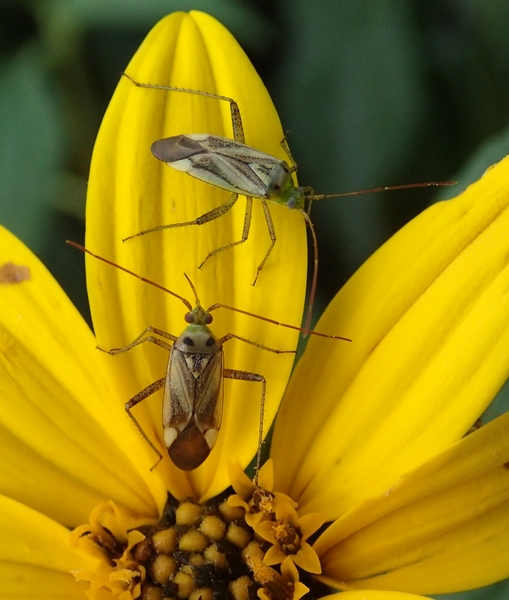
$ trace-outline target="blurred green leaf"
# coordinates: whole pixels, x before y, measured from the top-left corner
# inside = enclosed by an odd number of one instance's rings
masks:
[[[171,12],[198,10],[204,11],[216,17],[228,28],[234,31],[243,43],[252,46],[262,43],[266,43],[268,35],[275,32],[269,22],[263,18],[262,14],[247,2],[234,0],[107,0],[55,0],[51,9],[51,13],[60,19],[70,20],[83,29],[102,27],[114,28],[146,28],[147,32],[156,22]]]
[[[458,195],[463,191],[472,183],[478,180],[488,168],[496,163],[509,154],[509,126],[500,135],[492,137],[478,149],[462,168],[455,178],[457,185],[441,189],[439,194],[437,194],[436,201],[452,198]]]
[[[417,129],[423,126],[426,109],[422,59],[409,5],[399,2],[382,2],[370,0],[361,4],[352,0],[344,0],[338,3],[298,3],[298,8],[287,13],[299,31],[299,44],[290,50],[281,75],[284,94],[278,101],[282,107],[286,125],[293,131],[289,139],[298,157],[303,173],[308,170],[319,176],[321,188],[345,191],[378,183],[391,165],[411,159],[412,139]]]
[[[404,170],[421,152],[415,140],[424,135],[429,110],[425,82],[425,62],[411,6],[407,3],[371,0],[361,3],[349,0],[340,2],[286,3],[290,30],[298,33],[298,44],[290,44],[280,76],[281,83],[276,90],[285,128],[290,128],[289,142],[299,166],[299,182],[304,185],[311,185],[319,192],[329,193],[359,190],[375,186],[411,182],[399,179]],[[335,264],[336,273],[330,273],[328,293],[324,301],[344,282],[343,269],[351,274],[395,229],[387,220],[383,195],[325,200],[312,208],[321,252],[321,269],[331,270]]]
[[[34,251],[39,251],[48,235],[49,208],[55,189],[56,177],[64,150],[62,125],[58,107],[58,100],[46,77],[40,49],[37,44],[32,43],[0,65],[0,137],[2,144],[0,167],[0,221],[28,244]]]
[[[504,581],[479,589],[453,594],[436,595],[432,596],[438,600],[507,600],[509,597],[509,580],[504,580]]]

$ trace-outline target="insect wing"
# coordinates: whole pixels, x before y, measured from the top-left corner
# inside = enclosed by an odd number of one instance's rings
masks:
[[[214,446],[222,420],[223,406],[223,351],[213,355],[205,355],[208,362],[207,366],[197,381],[195,407],[195,420],[198,427],[203,433],[210,447]]]
[[[267,189],[274,173],[283,162],[270,155],[230,139],[206,134],[191,134],[171,137],[158,140],[152,144],[152,152],[155,157],[172,167],[203,181],[229,191],[254,197],[266,197]]]
[[[177,348],[173,347],[168,367],[163,406],[163,427],[165,444],[171,459],[177,467],[183,470],[194,470],[206,459],[215,443],[221,423],[223,399],[223,352],[206,354],[183,352]]]

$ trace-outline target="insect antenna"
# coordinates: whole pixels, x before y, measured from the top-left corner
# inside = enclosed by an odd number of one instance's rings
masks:
[[[335,197],[344,197],[362,195],[372,193],[377,193],[387,191],[418,188],[429,187],[440,187],[456,185],[457,181],[446,181],[444,182],[426,182],[410,184],[406,184],[391,186],[380,186],[375,188],[334,194],[323,194],[315,195],[313,194],[308,196],[308,200],[315,201]]]
[[[310,330],[306,331],[304,328],[288,324],[266,317],[241,309],[220,303],[216,303],[207,309],[208,314],[209,313],[219,308],[230,310],[242,314],[262,320],[272,324],[301,332],[307,335],[313,335],[325,338],[341,340],[349,342],[352,342],[352,339],[336,335],[332,335]]]
[[[103,257],[92,252],[86,248],[72,241],[67,240],[66,243],[96,258],[129,274],[139,279],[144,282],[153,286],[181,300],[190,312],[194,309],[187,299],[174,292],[155,282],[142,276]],[[191,284],[193,291],[195,291],[193,286]]]
[[[195,297],[196,304],[197,306],[201,305],[200,301],[198,297],[196,289],[193,283],[189,277],[185,272],[184,275],[190,286],[192,290]]]
[[[162,291],[166,292],[182,301],[188,310],[192,312],[193,308],[187,299],[159,284],[111,261],[103,257],[92,252],[86,248],[75,242],[67,240],[66,243],[104,262],[121,270]],[[219,303],[215,303],[205,312],[209,313],[219,308],[223,308],[262,320],[272,324],[302,332],[311,335],[327,338],[336,339],[351,342],[352,339],[336,335],[330,335],[319,332],[311,331],[307,331],[303,328],[281,322],[234,307]],[[198,305],[199,301],[196,290],[189,277],[184,272],[184,274],[194,293]]]
[[[304,339],[310,332],[309,329],[311,321],[313,308],[317,285],[318,267],[318,244],[313,224],[308,214],[303,210],[298,210],[303,216],[310,230],[313,241],[313,248],[314,260],[313,273],[306,318],[303,330],[303,335]],[[343,340],[347,338],[339,338]]]

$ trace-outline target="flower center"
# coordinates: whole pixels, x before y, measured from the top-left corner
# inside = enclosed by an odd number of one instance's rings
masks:
[[[254,532],[245,522],[243,508],[229,506],[227,501],[213,501],[201,506],[190,499],[178,505],[169,501],[162,519],[158,524],[143,531],[147,537],[133,548],[133,558],[145,567],[147,575],[141,589],[141,598],[148,600],[161,600],[165,598],[188,598],[192,600],[212,600],[216,597],[248,600],[259,586],[253,581],[248,564],[249,559],[263,559],[264,552],[259,542],[254,539]]]
[[[128,530],[127,521],[112,502],[105,502],[93,511],[89,524],[78,527],[72,534],[71,543],[99,559],[94,573],[75,573],[76,579],[87,581],[92,585],[88,596],[93,600],[105,600],[105,591],[122,600],[160,600],[167,599],[212,600],[217,597],[227,600],[297,600],[315,586],[310,575],[321,573],[320,560],[307,540],[324,524],[320,515],[298,515],[296,503],[284,494],[269,492],[246,479],[240,495],[228,491],[202,505],[190,498],[180,503],[170,496],[159,522]]]

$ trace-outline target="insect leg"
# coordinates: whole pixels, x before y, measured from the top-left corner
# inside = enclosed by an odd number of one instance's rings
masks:
[[[131,76],[124,72],[122,74],[138,87],[180,92],[189,93],[210,98],[229,102],[234,140],[241,143],[245,143],[245,139],[242,121],[238,104],[231,98],[213,93],[178,87],[151,84],[141,83],[134,80]]]
[[[307,203],[307,208],[305,208],[305,212],[306,212],[308,216],[310,216],[311,210],[313,203],[314,197],[314,190],[312,187],[308,186],[304,186],[301,188],[304,194],[304,196],[308,204]]]
[[[262,387],[260,406],[259,437],[258,435],[258,446],[256,462],[256,467],[254,479],[255,486],[258,484],[258,476],[261,464],[261,451],[263,440],[264,406],[265,402],[266,382],[265,378],[261,375],[249,372],[229,369],[224,369],[223,376],[225,378],[248,381],[261,383]]]
[[[190,226],[193,225],[201,225],[214,220],[226,214],[235,204],[238,198],[238,194],[232,193],[229,201],[213,209],[191,221],[162,225],[142,231],[122,239],[123,243],[124,242],[135,237],[167,229]],[[210,256],[210,254],[200,266],[200,268]]]
[[[289,353],[296,353],[296,350],[281,350],[272,348],[259,343],[237,335],[232,333],[229,333],[219,339],[220,344],[223,344],[232,339],[236,339],[257,347],[264,350],[278,354]]]
[[[200,270],[207,260],[218,253],[243,243],[248,239],[251,224],[252,212],[252,197],[246,197],[246,205],[244,221],[242,236],[240,240],[231,243],[216,249],[210,252],[204,260],[199,266]],[[236,197],[235,202],[238,197],[238,194],[234,194]]]
[[[292,164],[292,168],[291,166],[290,171],[292,174],[293,172],[297,172],[298,169],[296,161],[294,159],[287,141],[286,134],[281,141],[281,147],[282,145],[284,151],[287,155],[289,159]]]
[[[260,468],[261,458],[261,450],[263,438],[263,427],[264,413],[265,395],[266,381],[263,376],[249,372],[225,369],[223,375],[225,378],[238,379],[250,381],[254,381],[262,383],[262,391],[260,409],[259,432],[258,446],[255,477],[254,482],[257,486],[258,480],[258,473]],[[296,353],[296,350],[280,350],[272,348],[244,338],[235,334],[229,333],[218,340],[222,344],[232,339],[237,339],[244,342],[262,349],[268,351],[278,354],[287,353]]]
[[[257,280],[266,262],[269,257],[274,246],[276,242],[276,237],[272,219],[269,207],[265,198],[261,198],[262,205],[269,233],[271,239],[271,243],[268,249],[264,258],[258,267],[256,273],[254,281],[252,285],[256,285]]]
[[[151,470],[155,468],[162,459],[162,455],[150,439],[146,434],[138,421],[131,411],[134,406],[163,387],[165,382],[166,378],[164,377],[149,385],[134,396],[125,404],[125,410],[147,443],[158,456],[158,460]],[[175,342],[177,338],[171,334],[157,328],[149,326],[127,346],[121,348],[108,350],[99,349],[104,352],[114,355],[127,351],[140,344],[146,342],[151,342],[171,352],[173,346],[151,335],[147,336],[146,333],[155,333],[155,334]]]
[[[148,341],[160,346],[168,351],[171,351],[172,346],[163,341],[151,336],[143,337],[150,332],[175,342],[178,338],[162,330],[149,326],[139,335],[131,343],[124,347],[107,350],[97,347],[101,351],[112,355],[116,355],[123,352],[131,350],[134,347],[140,344]]]
[[[125,405],[125,410],[147,443],[158,456],[158,462],[150,469],[152,470],[157,466],[162,459],[162,455],[147,435],[136,418],[131,411],[132,408],[143,400],[163,387],[166,379],[165,376],[149,385],[132,397]]]

